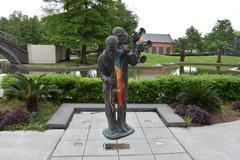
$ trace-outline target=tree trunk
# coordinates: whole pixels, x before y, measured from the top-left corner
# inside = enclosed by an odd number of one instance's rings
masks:
[[[217,52],[217,63],[221,63],[221,60],[222,52],[220,48]]]
[[[38,103],[37,96],[33,95],[31,96],[26,99],[26,103],[27,109],[29,112],[33,112],[38,111]]]
[[[184,65],[180,65],[180,69],[179,72],[181,74],[179,75],[184,74]]]
[[[185,50],[181,50],[180,53],[180,62],[184,62],[185,60]],[[184,65],[180,65],[180,74],[183,74],[184,72]]]
[[[65,61],[70,61],[70,57],[71,49],[69,48],[67,48],[65,52]]]
[[[185,60],[185,50],[181,50],[180,53],[180,62],[184,62]]]
[[[80,55],[80,63],[85,64],[87,63],[86,56],[86,45],[83,45],[82,48]]]
[[[217,54],[217,63],[221,63],[222,50],[220,49],[218,49]],[[220,66],[216,66],[217,73],[221,72],[220,71]]]

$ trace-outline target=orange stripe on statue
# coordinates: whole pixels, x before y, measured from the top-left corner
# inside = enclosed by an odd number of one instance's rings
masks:
[[[118,65],[115,65],[115,70],[117,82],[117,91],[118,89],[117,96],[118,106],[119,108],[123,107],[124,101],[124,95],[125,85],[122,79],[123,76],[122,67],[120,69],[116,66]]]

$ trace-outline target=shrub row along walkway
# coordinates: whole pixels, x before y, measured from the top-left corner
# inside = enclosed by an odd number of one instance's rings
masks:
[[[130,143],[130,150],[112,150],[108,151],[104,150],[103,145],[104,143],[113,142],[105,139],[102,135],[102,129],[106,127],[106,119],[104,113],[90,113],[75,114],[67,130],[50,130],[43,132],[22,131],[12,132],[0,132],[0,160],[4,160],[8,159],[13,160],[104,160],[159,160],[192,160],[240,160],[239,156],[240,140],[240,121],[238,121],[203,127],[181,128],[166,128],[162,122],[155,113],[128,113],[128,123],[135,128],[136,132],[132,135],[118,141],[114,141],[114,143]]]

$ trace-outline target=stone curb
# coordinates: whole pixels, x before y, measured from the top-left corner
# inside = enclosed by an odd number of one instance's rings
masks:
[[[61,105],[57,111],[51,118],[47,123],[48,128],[53,129],[66,129],[68,126],[71,120],[73,115],[76,111],[81,112],[85,111],[104,112],[104,108],[105,108],[104,104],[94,104],[74,103],[65,103]],[[147,112],[151,111],[153,112],[157,112],[159,116],[167,127],[184,127],[184,121],[181,117],[174,113],[174,110],[167,105],[165,104],[128,104],[128,106],[127,111],[136,112]]]

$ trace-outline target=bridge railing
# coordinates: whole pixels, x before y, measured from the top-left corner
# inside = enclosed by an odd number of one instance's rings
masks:
[[[0,31],[0,37],[18,46],[20,45],[17,39],[14,37],[2,31]]]

